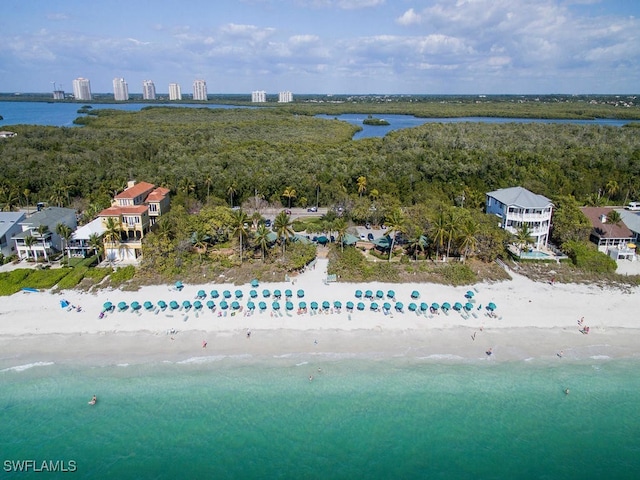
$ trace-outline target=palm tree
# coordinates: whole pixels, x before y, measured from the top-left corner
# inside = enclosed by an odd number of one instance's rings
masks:
[[[359,176],[357,179],[357,188],[359,196],[361,197],[363,193],[365,193],[367,189],[367,180],[365,176]]]
[[[283,254],[283,260],[285,253],[285,247],[286,243],[290,237],[294,235],[294,232],[292,228],[292,223],[289,216],[283,210],[274,218],[274,227],[276,232],[278,236],[282,242]]]
[[[31,255],[29,254],[32,250],[33,245],[36,243],[36,238],[31,235],[27,235],[24,239],[24,243],[27,248],[28,248],[27,253],[27,259],[29,259]],[[37,256],[34,251],[34,260],[38,261],[37,260]]]
[[[333,223],[333,227],[336,231],[337,235],[336,236],[336,240],[340,243],[342,253],[344,250],[344,240],[347,233],[347,224],[343,218],[337,218]]]
[[[88,242],[90,247],[94,250],[98,257],[98,263],[100,263],[102,259],[102,254],[104,250],[104,246],[101,237],[94,233],[90,235]]]
[[[48,263],[48,257],[46,243],[45,238],[46,240],[46,236],[49,232],[49,228],[46,224],[42,224],[37,227],[38,236],[39,236],[42,243],[45,259]]]
[[[417,261],[417,256],[419,251],[423,253],[428,243],[426,237],[422,231],[417,231],[414,237],[410,241],[409,247],[410,247],[414,254],[414,260]]]
[[[282,195],[283,196],[287,198],[288,198],[288,208],[291,208],[291,200],[292,198],[296,198],[297,193],[295,189],[291,187],[286,187]]]
[[[533,241],[531,233],[531,229],[527,223],[523,223],[520,228],[516,231],[516,236],[515,234],[516,241],[521,253],[526,246]]]
[[[461,231],[460,241],[461,243],[460,247],[463,249],[465,258],[466,258],[475,250],[478,241],[477,237],[480,232],[480,227],[477,221],[472,218],[468,218],[462,226]]]
[[[444,239],[447,233],[447,221],[443,210],[439,211],[431,225],[431,236],[436,244],[436,255],[439,259],[439,253],[444,244]]]
[[[64,260],[64,252],[67,250],[68,244],[72,236],[73,230],[67,225],[62,223],[56,224],[56,233],[61,237],[64,242],[63,255]],[[68,265],[70,260],[70,256],[67,251],[68,257]]]
[[[231,184],[230,184],[227,190],[227,194],[229,195],[230,199],[230,206],[232,209],[233,205],[233,198],[234,196],[237,192],[235,185],[233,183]]]
[[[205,177],[204,182],[205,186],[206,184],[207,190],[207,194],[206,199],[207,203],[208,203],[210,192],[210,188],[213,183],[213,179],[210,173]]]
[[[459,229],[460,219],[460,215],[456,209],[451,209],[448,213],[446,217],[446,225],[448,238],[447,247],[447,258],[449,257],[450,251],[451,243],[453,239],[457,234]]]
[[[200,230],[196,230],[198,231],[194,231],[191,237],[191,241],[193,246],[196,250],[198,252],[200,263],[202,263],[202,254],[207,252],[209,236]]]
[[[622,218],[620,214],[620,213],[615,210],[611,210],[607,215],[606,219],[606,223],[610,225],[609,232],[609,238],[612,238],[612,232],[613,228],[619,226],[622,222]]]
[[[14,207],[16,206],[18,202],[18,198],[15,194],[14,190],[10,188],[5,194],[4,202],[3,211],[8,212],[13,211]]]
[[[23,192],[23,196],[24,195],[26,200],[27,216],[29,216],[29,198],[31,194],[31,192],[29,188],[25,188]]]
[[[105,244],[109,243],[114,244],[119,246],[121,238],[121,234],[122,228],[119,220],[114,217],[108,217],[104,224],[105,229],[103,237]]]
[[[402,213],[399,209],[393,211],[386,217],[385,222],[387,226],[387,233],[391,238],[392,242],[391,243],[389,254],[389,262],[391,259],[396,239],[398,233],[403,233],[406,231],[406,227],[404,215]]]
[[[610,179],[605,186],[605,189],[609,198],[614,197],[618,193],[620,188],[618,183],[616,180]]]
[[[270,232],[264,224],[260,224],[257,228],[255,234],[255,240],[257,245],[261,248],[262,257],[263,263],[265,260],[265,252],[268,246],[268,237]]]
[[[242,265],[243,259],[243,246],[248,235],[247,227],[245,225],[247,224],[249,219],[246,213],[242,210],[238,210],[233,212],[233,236],[237,236],[239,238],[240,254],[240,260]]]

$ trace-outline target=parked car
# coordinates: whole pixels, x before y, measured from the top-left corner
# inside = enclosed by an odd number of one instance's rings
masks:
[[[368,241],[373,241],[374,239],[374,237],[372,233],[368,233],[367,237]]]
[[[366,229],[369,230],[372,228],[370,223],[366,223],[365,226]]]
[[[307,212],[317,212],[317,207],[313,206],[315,207],[311,207],[307,208]]]
[[[625,207],[627,210],[636,211],[640,210],[640,202],[631,202]]]
[[[271,227],[272,223],[273,222],[269,219],[266,219],[264,223],[265,226],[267,227]]]
[[[292,214],[290,213],[292,213],[290,209],[286,209],[284,210],[285,214],[290,215]]]

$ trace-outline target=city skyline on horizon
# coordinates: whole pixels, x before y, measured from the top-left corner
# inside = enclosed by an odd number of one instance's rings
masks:
[[[194,0],[189,11],[175,10],[172,3],[158,1],[152,9],[118,0],[99,0],[100,22],[77,0],[68,0],[63,5],[6,0],[0,24],[7,41],[0,52],[0,92],[50,92],[56,87],[70,92],[73,78],[89,78],[96,93],[111,92],[112,78],[126,78],[132,94],[143,93],[143,81],[150,79],[164,91],[172,82],[189,87],[195,79],[206,79],[208,90],[223,95],[263,90],[276,93],[285,89],[291,92],[325,94],[489,95],[508,94],[635,94],[640,84],[640,2],[616,0],[406,0],[221,0],[213,5],[203,0]]]

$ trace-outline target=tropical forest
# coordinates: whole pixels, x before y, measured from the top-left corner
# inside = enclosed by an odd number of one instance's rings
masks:
[[[432,123],[392,132],[381,138],[351,139],[360,127],[335,119],[317,118],[315,114],[337,115],[349,110],[346,105],[291,105],[274,107],[217,109],[150,106],[136,112],[100,108],[78,117],[75,127],[11,126],[18,136],[0,141],[0,206],[6,212],[39,202],[76,209],[80,224],[92,221],[131,180],[144,181],[170,189],[171,209],[144,239],[142,262],[125,278],[131,285],[189,278],[243,282],[256,276],[287,275],[306,267],[321,252],[329,257],[329,271],[343,281],[428,281],[462,284],[504,278],[504,271],[496,262],[510,262],[508,244],[527,245],[528,232],[514,236],[499,228],[495,218],[484,213],[485,193],[501,188],[520,186],[554,201],[554,216],[551,243],[568,257],[562,265],[552,265],[566,281],[593,281],[597,279],[637,282],[637,278],[616,279],[613,264],[589,242],[590,223],[578,208],[585,205],[621,205],[640,198],[640,129],[635,122],[622,127],[565,123]],[[578,107],[543,106],[493,106],[497,115],[576,118]],[[365,251],[345,239],[358,235],[356,225],[385,230],[389,243],[385,247]],[[359,105],[355,107],[362,113],[421,113],[418,105]],[[327,237],[327,244],[297,241],[298,234]],[[444,113],[435,102],[426,103],[423,114]],[[474,104],[453,109],[474,115]],[[597,108],[589,105],[580,111],[598,115]],[[611,107],[606,105],[600,115],[611,117]],[[636,106],[622,116],[638,115]],[[97,246],[97,262],[103,254]],[[536,265],[527,269],[535,276]],[[266,222],[266,212],[275,219]]]

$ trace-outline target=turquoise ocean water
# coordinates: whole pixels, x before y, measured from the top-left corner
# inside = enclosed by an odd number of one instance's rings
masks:
[[[291,478],[392,479],[505,478],[636,478],[640,467],[640,366],[637,360],[592,360],[581,363],[491,362],[470,363],[412,359],[318,358],[284,358],[270,359],[205,357],[177,363],[90,367],[48,364],[0,370],[0,450],[3,462],[0,477],[39,476],[44,473],[11,473],[6,462],[25,460],[74,462],[75,473],[46,473],[50,477],[134,479],[139,478]],[[86,404],[94,392],[100,401],[94,408]]]

